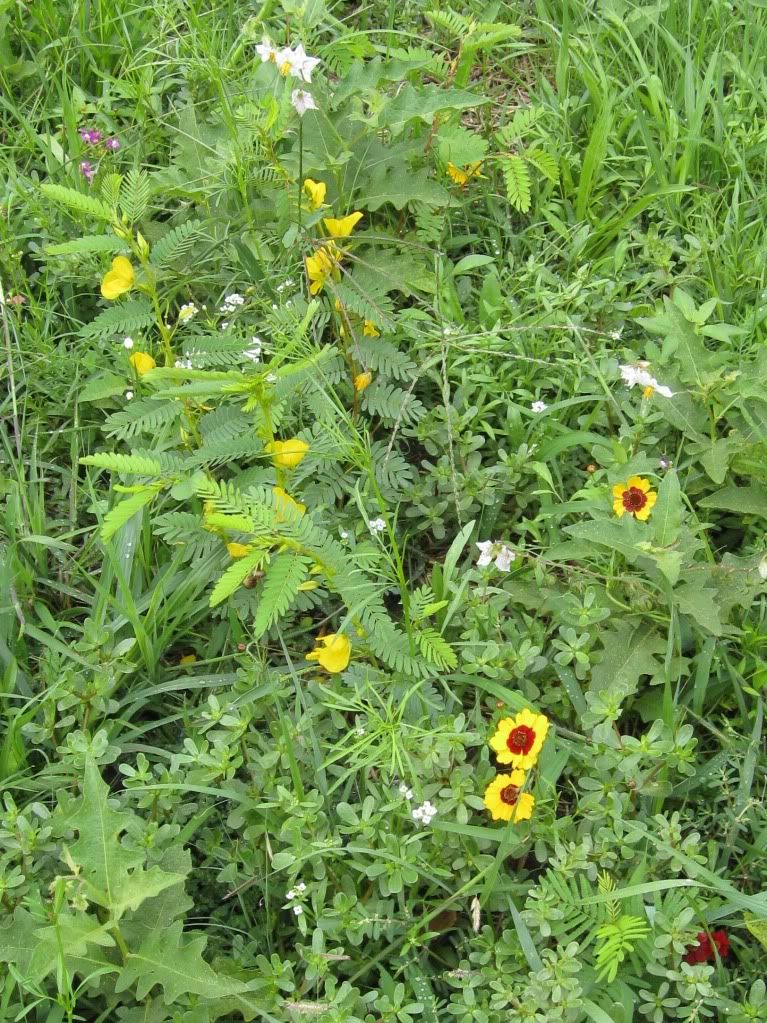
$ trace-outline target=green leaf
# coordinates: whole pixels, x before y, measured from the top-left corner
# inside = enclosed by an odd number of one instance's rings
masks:
[[[267,555],[267,551],[259,549],[233,562],[218,580],[211,594],[209,603],[211,607],[216,606],[236,591],[248,576],[253,572],[261,568]]]
[[[668,547],[676,541],[680,532],[682,521],[682,506],[678,476],[676,470],[672,469],[664,477],[658,489],[658,495],[655,507],[652,511],[650,523],[652,528],[655,542],[659,547]]]
[[[89,253],[118,253],[125,250],[125,242],[112,235],[89,235],[62,243],[50,244],[45,245],[43,251],[47,257]]]
[[[81,328],[79,332],[80,336],[86,338],[94,338],[102,335],[123,334],[137,331],[148,326],[154,322],[154,315],[148,299],[142,297],[122,302],[101,312],[95,319]]]
[[[654,678],[663,667],[657,658],[664,656],[666,648],[664,640],[658,633],[645,626],[636,628],[626,621],[622,621],[614,627],[600,633],[603,650],[599,663],[593,667],[589,689],[593,692],[608,691],[613,687],[622,688],[629,692],[636,692],[640,677],[646,675]]]
[[[121,836],[128,828],[133,818],[131,813],[114,810],[109,805],[109,788],[101,777],[95,760],[88,756],[85,766],[81,799],[66,823],[80,834],[69,850],[73,861],[80,865],[82,876],[86,883],[88,900],[107,909],[116,922],[129,909],[136,909],[145,899],[182,880],[184,876],[163,872],[158,866],[145,873],[142,868],[146,853],[142,848],[131,849],[121,843]]]
[[[466,90],[454,88],[445,89],[434,84],[416,87],[406,83],[383,108],[378,116],[378,125],[390,127],[393,137],[398,136],[409,121],[420,120],[431,125],[437,113],[446,110],[461,110],[480,106],[491,101]]]
[[[767,519],[767,488],[756,484],[744,487],[728,486],[698,501],[699,507],[719,509],[746,515],[754,515]]]
[[[22,907],[16,908],[11,925],[0,928],[0,962],[13,963],[25,980],[37,986],[50,974],[58,971],[63,961],[71,973],[90,974],[93,970],[106,967],[112,972],[118,972],[118,967],[98,953],[92,952],[90,946],[109,948],[115,944],[105,925],[88,913],[73,913],[66,911],[59,914],[55,924],[51,924],[48,914],[40,905],[34,905],[34,914]]]
[[[531,181],[528,168],[524,160],[518,154],[506,154],[501,159],[501,167],[504,179],[508,201],[517,212],[525,213],[529,211],[531,203]]]
[[[690,616],[705,630],[715,636],[722,636],[723,630],[718,591],[713,588],[703,587],[700,581],[686,582],[674,590],[674,599],[681,612]]]
[[[151,476],[159,475],[162,471],[162,465],[159,460],[144,456],[115,454],[105,452],[81,457],[80,464],[109,469],[114,472]]]
[[[137,951],[128,952],[123,970],[117,980],[115,990],[119,993],[135,986],[135,997],[142,1001],[156,984],[163,988],[165,1004],[171,1004],[183,994],[195,994],[209,998],[220,998],[244,992],[247,985],[216,973],[201,956],[208,940],[203,934],[185,939],[182,921],[178,920],[166,928],[150,932]]]
[[[531,148],[524,150],[524,158],[528,164],[533,166],[546,178],[555,185],[559,180],[559,166],[556,157],[547,151],[539,148]]]
[[[259,638],[278,620],[285,614],[297,596],[299,585],[307,578],[311,561],[307,558],[286,551],[278,555],[271,563],[267,571],[253,626],[255,638]]]
[[[139,512],[157,496],[159,488],[155,486],[149,486],[132,494],[115,505],[105,516],[101,526],[101,535],[103,540],[108,540],[125,525],[135,515]]]
[[[90,215],[107,222],[111,221],[113,217],[113,212],[108,205],[91,195],[60,185],[46,182],[40,185],[40,189],[45,196],[69,209],[86,215]]]
[[[409,204],[422,203],[427,206],[435,207],[448,205],[450,198],[448,193],[441,185],[429,178],[427,169],[412,171],[407,166],[384,163],[376,167],[359,203],[360,208],[374,211],[389,203],[399,211]]]
[[[202,226],[200,220],[190,220],[171,229],[153,246],[150,256],[150,262],[153,266],[164,267],[174,264],[189,252],[202,233]]]
[[[150,187],[149,176],[143,169],[134,167],[128,172],[120,198],[121,208],[129,223],[134,224],[140,220],[146,212],[150,195]]]

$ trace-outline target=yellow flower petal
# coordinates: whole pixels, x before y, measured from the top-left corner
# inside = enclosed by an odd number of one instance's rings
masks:
[[[360,393],[366,389],[370,384],[372,380],[372,374],[370,371],[366,371],[355,376],[353,382],[355,391]]]
[[[316,648],[306,655],[306,661],[317,661],[328,673],[338,673],[342,671],[348,666],[351,655],[351,642],[344,634],[330,634],[318,638]]]
[[[101,293],[104,298],[111,301],[133,288],[135,280],[135,272],[129,259],[124,256],[117,256],[112,261],[111,268],[104,276],[101,283]]]
[[[380,332],[373,321],[369,320],[365,320],[363,326],[363,335],[370,337],[380,337]]]
[[[292,469],[298,466],[309,450],[309,445],[305,441],[296,438],[283,441],[274,441],[267,444],[265,449],[272,457],[273,464],[278,468]]]
[[[651,485],[649,481],[639,476],[633,476],[628,479],[626,486],[627,489],[636,488],[645,493],[649,491]]]
[[[186,666],[191,665],[197,662],[197,655],[193,654],[188,654],[181,657],[177,663],[181,666]]]
[[[621,484],[617,484],[612,487],[612,493],[615,498],[621,498],[624,493],[628,489],[626,485]]]
[[[335,238],[344,238],[350,236],[356,225],[363,218],[363,213],[358,211],[350,214],[343,218],[323,218],[323,222],[331,236]]]
[[[296,512],[301,516],[306,510],[306,506],[297,501],[282,488],[276,485],[272,490],[275,500],[275,502],[278,513],[288,511]]]
[[[229,554],[232,559],[238,559],[244,557],[250,553],[252,549],[251,546],[236,542],[231,542],[226,544],[226,548]]]
[[[447,162],[447,172],[450,178],[458,185],[463,186],[467,184],[470,179],[476,176],[480,176],[479,172],[483,161],[474,161],[467,165],[465,170],[456,166],[451,162]]]
[[[526,773],[521,770],[514,770],[508,774],[499,774],[488,786],[484,795],[484,804],[494,820],[499,820],[517,822],[530,819],[535,801],[531,794],[520,792],[526,780]]]
[[[616,498],[613,503],[613,511],[618,517],[622,517],[625,513],[626,510],[624,506],[621,498]]]
[[[526,770],[531,768],[536,763],[548,732],[549,722],[547,718],[526,708],[513,717],[501,719],[495,732],[488,743],[496,754],[498,761],[503,764],[510,764],[515,768]]]
[[[152,356],[143,352],[135,352],[130,357],[129,361],[140,377],[149,372],[156,367],[156,362]]]
[[[303,186],[304,190],[309,198],[309,203],[311,211],[316,211],[324,204],[325,200],[327,185],[323,182],[317,182],[311,179],[305,179]]]

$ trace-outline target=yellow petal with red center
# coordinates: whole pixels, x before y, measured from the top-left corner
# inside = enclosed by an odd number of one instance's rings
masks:
[[[323,223],[333,238],[344,238],[350,236],[356,225],[363,218],[363,213],[356,211],[342,218],[323,218]]]
[[[349,638],[342,634],[330,634],[318,638],[316,648],[306,655],[306,661],[317,661],[328,673],[338,673],[344,670],[349,664],[351,653],[351,644]]]
[[[135,272],[129,259],[124,256],[117,256],[112,260],[111,268],[104,276],[101,283],[101,295],[108,300],[114,300],[132,288],[135,281]]]
[[[499,763],[510,764],[516,768],[527,770],[536,763],[548,731],[549,723],[547,718],[529,709],[524,709],[512,718],[504,718],[498,724],[496,731],[489,741],[490,746],[496,754]],[[517,733],[520,744],[516,746],[513,733]]]
[[[494,820],[511,821],[515,823],[522,820],[530,819],[535,800],[531,794],[520,792],[525,782],[526,774],[521,770],[515,770],[508,774],[499,774],[488,786],[484,795],[484,804]]]
[[[139,352],[135,352],[130,357],[129,361],[136,371],[139,376],[142,376],[149,372],[156,367],[156,363],[153,357],[147,353]]]
[[[615,514],[619,517],[621,517],[625,514],[626,510],[621,497],[619,497],[614,500],[613,505],[613,510]]]
[[[627,490],[627,486],[623,484],[617,484],[612,487],[612,493],[615,498],[621,498],[626,491]]]

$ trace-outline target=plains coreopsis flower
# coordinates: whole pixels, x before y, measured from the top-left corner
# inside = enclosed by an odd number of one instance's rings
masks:
[[[650,481],[638,476],[632,476],[623,484],[616,484],[612,489],[613,499],[613,509],[618,518],[628,513],[641,521],[647,520],[657,500],[657,493],[651,489]]]
[[[124,256],[117,256],[112,261],[111,268],[104,276],[101,283],[101,295],[108,300],[114,300],[126,292],[131,290],[135,281],[135,272],[129,259]]]
[[[546,717],[526,708],[514,716],[501,719],[489,743],[496,755],[499,762],[521,770],[527,770],[534,766],[538,758],[549,729],[549,722]]]
[[[317,661],[328,673],[338,673],[344,670],[349,665],[351,654],[351,644],[349,638],[342,634],[330,634],[318,637],[316,646],[305,658],[309,661]]]
[[[488,786],[484,795],[484,804],[494,820],[510,821],[514,823],[530,819],[535,801],[534,797],[530,794],[522,791],[526,776],[524,770],[515,770],[508,774],[499,774]]]
[[[294,108],[300,116],[303,116],[307,110],[317,110],[318,108],[311,93],[300,89],[292,90],[291,97],[291,101]]]
[[[309,450],[309,444],[301,439],[295,438],[282,441],[275,440],[266,445],[266,452],[272,456],[272,461],[277,468],[292,469],[298,466]]]
[[[511,564],[516,558],[516,554],[509,546],[504,543],[491,541],[483,541],[475,543],[480,552],[477,562],[478,567],[486,567],[494,562],[496,567],[501,571],[510,572]]]

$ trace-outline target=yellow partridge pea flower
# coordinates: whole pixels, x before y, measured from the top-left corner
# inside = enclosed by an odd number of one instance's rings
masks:
[[[130,357],[129,361],[140,377],[149,372],[156,367],[156,363],[153,357],[147,353],[141,352],[135,352]]]
[[[129,259],[124,256],[117,256],[112,260],[111,268],[104,276],[101,283],[101,294],[106,299],[112,301],[133,288],[135,280],[135,272]]]
[[[251,552],[252,548],[251,546],[236,542],[231,542],[226,544],[227,551],[232,559],[235,560],[244,557]]]
[[[285,469],[292,469],[298,466],[309,450],[309,446],[305,441],[295,438],[283,441],[273,441],[267,444],[265,449],[272,457],[273,464],[278,468]]]
[[[344,670],[350,662],[351,650],[350,640],[343,634],[330,634],[318,637],[316,646],[306,657],[306,661],[317,661],[328,673],[338,673]]]
[[[272,491],[275,501],[275,505],[278,512],[292,511],[301,515],[305,514],[306,506],[302,503],[298,502],[281,487],[275,486]]]
[[[490,740],[489,744],[496,754],[498,761],[503,764],[511,764],[515,769],[527,770],[534,766],[538,758],[549,728],[549,723],[547,718],[526,708],[513,717],[503,718],[498,724],[496,731]]]
[[[479,172],[483,161],[476,161],[467,165],[465,169],[460,168],[450,162],[447,163],[447,172],[450,178],[457,184],[463,187],[475,176],[481,176]]]
[[[322,182],[317,182],[311,179],[305,179],[303,187],[309,199],[310,210],[315,211],[321,208],[325,204],[326,188],[326,184]]]
[[[370,320],[364,320],[363,329],[363,335],[369,337],[380,337],[380,332],[374,322]]]
[[[641,521],[646,521],[657,500],[657,493],[651,489],[650,481],[638,476],[631,476],[625,484],[618,484],[612,487],[613,499],[613,510],[618,517],[622,517],[626,512]]]
[[[313,296],[319,293],[337,268],[340,256],[335,246],[331,245],[321,247],[311,256],[307,256],[305,261],[307,273],[310,281],[310,292]]]
[[[353,383],[355,392],[362,393],[370,384],[372,380],[372,373],[369,371],[365,371],[355,376]]]
[[[508,774],[500,774],[490,783],[485,792],[484,799],[484,804],[494,820],[510,821],[517,823],[531,818],[535,799],[531,794],[520,792],[526,777],[524,770],[515,770]]]
[[[349,237],[357,224],[363,217],[363,212],[354,212],[341,219],[333,218],[323,218],[323,223],[333,238],[344,238]]]

